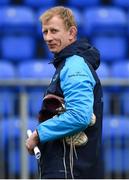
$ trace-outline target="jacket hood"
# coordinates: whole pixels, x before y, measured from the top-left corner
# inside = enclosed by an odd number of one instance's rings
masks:
[[[58,53],[54,55],[54,61],[52,62],[56,68],[56,66],[57,66],[59,62],[68,57],[74,55],[78,55],[84,58],[84,60],[90,64],[93,68],[95,70],[99,67],[100,63],[100,56],[99,52],[96,48],[92,46],[88,43],[87,39],[83,39],[79,40],[76,40],[75,42],[68,46]]]

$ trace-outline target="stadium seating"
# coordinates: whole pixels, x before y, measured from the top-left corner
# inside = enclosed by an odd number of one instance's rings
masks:
[[[102,61],[108,61],[113,62],[111,61],[117,60],[121,58],[125,58],[127,55],[127,38],[126,34],[127,26],[127,22],[126,15],[124,11],[118,8],[106,7],[102,7],[98,8],[94,8],[87,10],[84,14],[84,16],[86,20],[86,26],[84,23],[84,30],[85,28],[87,35],[88,33],[91,37],[92,44],[98,48],[100,50]],[[109,52],[110,50],[110,54]]]
[[[53,66],[47,63],[49,62],[43,59],[42,60],[36,59],[31,62],[27,61],[29,62],[20,63],[18,67],[18,74],[19,78],[28,80],[31,79],[31,80],[34,79],[38,78],[40,80],[49,80],[52,76],[53,75],[55,70]],[[42,100],[44,93],[45,89],[46,91],[46,86],[38,87],[37,86],[32,88],[27,88],[28,96],[28,100],[29,114],[34,116],[35,114],[36,116],[41,107]]]
[[[129,109],[128,105],[129,99],[129,88],[127,89],[121,94],[120,98],[121,108],[124,116],[125,115],[129,115]]]
[[[116,78],[120,78],[122,81],[122,79],[127,80],[129,79],[129,60],[127,59],[120,59],[122,60],[118,63],[117,61],[117,63],[113,63],[111,70],[112,77]],[[127,86],[123,87],[120,88],[119,86],[119,91],[122,92],[120,96],[120,101],[122,112],[125,114],[123,115],[128,115],[129,113],[128,103],[129,93],[129,87]]]
[[[0,6],[7,5],[9,5],[11,2],[11,0],[1,0],[0,2]]]
[[[1,121],[0,122],[0,128],[2,135],[0,139],[1,139],[1,149],[6,149],[6,152],[3,152],[6,163],[8,162],[9,169],[9,173],[13,176],[20,174],[21,168],[21,147],[20,148],[21,131],[22,121],[18,118],[14,117],[16,118],[10,118],[4,119]],[[32,175],[33,174],[37,171],[37,163],[33,156],[28,155],[29,171]],[[36,128],[37,124],[37,123],[36,119],[32,118],[29,118],[27,124],[27,128],[31,129],[32,131]],[[8,148],[6,147],[10,147],[10,149]],[[8,129],[9,131],[6,130]]]
[[[124,0],[112,0],[112,4],[116,6],[118,6],[122,8],[127,8],[128,10],[129,6],[129,1],[127,0],[122,1]]]
[[[21,163],[20,152],[21,154],[20,148],[18,149],[13,149],[9,154],[9,161],[8,159],[10,168],[9,171],[10,171],[10,175],[14,177],[16,176],[16,177],[20,174],[21,170],[22,166],[21,168],[21,164],[20,161]],[[28,160],[27,158],[28,162],[27,160],[28,164],[28,170],[30,174],[30,175],[34,177],[38,172],[38,165],[36,160],[34,156],[28,154]]]
[[[127,49],[128,51],[127,47],[128,47],[127,45],[128,41],[127,43],[127,38],[126,36],[122,36],[114,35],[102,34],[104,35],[98,35],[91,37],[92,44],[97,48],[100,50],[101,58],[102,61],[105,61],[111,63],[115,61],[119,61],[119,59],[120,59],[124,58],[123,59],[127,57]]]
[[[23,62],[19,63],[18,72],[19,78],[23,78],[30,79],[34,78],[35,80],[35,78],[42,79],[47,78],[47,79],[51,78],[55,70],[56,69],[52,66],[54,65],[49,64],[49,61],[45,59],[33,59],[32,61],[28,60],[27,61],[29,62]]]
[[[12,115],[14,114],[15,101],[15,97],[13,92],[14,92],[12,88],[9,88],[5,86],[6,87],[2,86],[4,87],[1,86],[0,91],[0,117]],[[4,58],[3,61],[1,58],[0,63],[0,79],[3,80],[8,80],[6,79],[10,80],[15,78],[16,77],[15,70],[14,66],[10,63],[9,62],[5,62]]]
[[[34,11],[30,8],[29,8],[22,6],[6,6],[0,9],[0,16],[1,24],[0,22],[1,46],[1,54],[2,58],[7,58],[5,59],[17,61],[23,59],[21,60],[28,58],[33,58],[35,54],[36,50],[35,31],[36,33],[36,17]]]
[[[129,166],[128,168],[127,164],[129,160],[128,146],[129,134],[129,122],[127,117],[119,116],[111,116],[107,118],[103,121],[103,143],[104,151],[105,169],[105,173],[108,174],[115,173],[121,175],[119,174],[127,173],[129,170]]]
[[[86,8],[90,6],[100,5],[98,4],[100,4],[100,0],[80,0],[82,1],[74,0],[68,0],[66,4],[71,7],[82,8]]]
[[[110,110],[111,98],[110,92],[108,91],[108,87],[103,87],[103,95],[104,109],[103,108],[104,115],[106,115],[110,114]],[[97,72],[98,76],[99,76],[100,80],[102,80],[110,78],[110,66],[107,64],[103,62],[102,61],[99,67],[96,72]]]
[[[127,55],[127,17],[125,12],[121,9],[120,8],[103,6],[104,7],[100,7],[90,8],[84,11],[84,18],[86,23],[83,24],[85,33],[86,35],[90,36],[92,44],[100,50],[101,56],[102,61],[108,61],[113,62],[111,61],[117,60],[121,58],[125,58]]]
[[[129,76],[129,60],[127,59],[122,59],[118,62],[114,62],[112,65],[111,70],[111,76],[115,78],[119,78],[123,79],[127,78],[128,80]]]
[[[34,35],[34,30],[36,23],[35,15],[33,10],[29,8],[22,6],[8,6],[0,9],[1,13],[0,11],[1,19],[3,24],[2,25],[2,29],[0,31],[7,34],[18,33],[33,33]]]
[[[8,60],[4,59],[0,59],[0,79],[11,79],[16,77],[15,67],[14,67],[12,63],[8,62],[5,62]]]
[[[3,27],[3,20],[4,22],[2,11],[0,9],[0,34]],[[0,8],[1,8],[1,7],[0,6]]]
[[[34,11],[31,9],[26,7],[20,6],[8,6],[0,9],[1,13],[0,12],[3,23],[3,27],[0,31],[2,31],[7,34],[20,32],[25,33],[30,32],[34,33],[36,20],[35,17]]]
[[[23,36],[11,35],[13,36],[9,35],[11,36],[4,36],[1,41],[2,41],[1,44],[2,58],[5,58],[9,60],[14,61],[16,62],[21,60],[26,61],[24,60],[29,59],[34,58],[36,51],[35,53],[36,49],[36,43],[34,38],[30,36],[31,37],[27,36]]]
[[[100,79],[110,78],[110,67],[107,63],[103,62],[101,62],[99,67],[96,72],[97,72],[98,75]]]
[[[46,1],[38,0],[34,1],[36,0],[23,0],[23,4],[25,5],[29,5],[27,6],[35,8],[47,7],[47,8],[55,6],[57,1],[55,0],[50,0]]]
[[[15,109],[14,111],[15,107],[15,96],[13,90],[10,88],[6,89],[8,88],[1,88],[0,91],[0,117],[7,116],[7,117],[13,115],[14,115]]]
[[[127,15],[123,9],[115,7],[107,6],[102,6],[100,7],[95,7],[89,8],[85,10],[83,16],[86,23],[83,24],[84,29],[86,34],[89,35],[101,33],[114,33],[116,34],[125,33],[127,29]]]

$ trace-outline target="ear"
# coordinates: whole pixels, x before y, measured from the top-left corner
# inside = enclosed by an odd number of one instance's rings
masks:
[[[76,26],[71,26],[69,30],[70,36],[70,40],[71,40],[76,37],[77,34],[77,30]]]

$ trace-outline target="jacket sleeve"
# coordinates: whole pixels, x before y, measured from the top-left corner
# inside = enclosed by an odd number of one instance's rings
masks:
[[[77,132],[84,130],[89,125],[93,111],[93,107],[94,97],[93,90],[95,85],[95,81],[91,72],[87,64],[85,63],[83,58],[76,55],[73,56],[68,58],[67,57],[65,65],[61,71],[60,76],[60,82],[61,88],[63,92],[65,100],[66,112],[58,116],[56,116],[38,125],[37,130],[40,140],[42,143],[53,140],[61,138],[68,135],[71,135]]]

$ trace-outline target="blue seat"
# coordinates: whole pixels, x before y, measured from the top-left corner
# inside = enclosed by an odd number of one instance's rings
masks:
[[[30,58],[34,57],[36,50],[36,42],[34,36],[35,38],[36,26],[36,17],[34,11],[30,8],[29,8],[22,6],[7,6],[0,9],[0,20],[2,20],[2,22],[0,24],[0,31],[2,35],[1,46],[2,51],[1,52],[2,58],[6,58],[10,60],[10,59],[15,61],[23,59]]]
[[[119,79],[123,80],[121,79],[127,79],[128,81],[129,75],[129,71],[128,66],[129,64],[128,59],[119,59],[119,61],[117,62],[112,63],[110,70],[111,74],[111,78],[116,79],[114,78]],[[125,86],[125,87],[116,84],[116,85],[111,87],[112,91],[113,92],[118,93],[122,93],[121,95],[125,93],[123,92],[129,88]],[[119,94],[118,98],[122,97],[120,95]]]
[[[16,176],[20,175],[21,169],[22,168],[21,165],[21,160],[20,155],[21,151],[20,153],[20,148],[18,149],[13,149],[9,154],[9,163],[8,161],[9,165],[9,169],[11,176],[15,177]],[[36,160],[34,156],[28,154],[28,160],[27,158],[28,162],[28,170],[29,174],[31,177],[36,175],[37,173],[38,175],[38,165]]]
[[[2,19],[3,27],[0,31],[7,34],[14,33],[31,33],[35,34],[35,29],[34,29],[36,25],[36,17],[34,11],[30,8],[29,8],[22,6],[8,6],[0,9],[1,13],[0,11],[1,18],[0,19]]]
[[[113,63],[112,65],[111,72],[111,76],[114,78],[127,79],[128,81],[129,77],[129,60],[127,59],[120,59],[122,60],[118,63]],[[125,115],[129,115],[128,100],[129,102],[129,90],[128,86],[123,89],[121,86],[121,88],[119,87],[120,88],[118,89],[122,91],[120,95],[120,106],[123,114]]]
[[[121,80],[123,79],[128,81],[129,77],[129,63],[128,59],[122,59],[118,62],[114,62],[111,67],[111,77],[115,79],[116,78]],[[128,86],[121,86],[117,85],[113,87],[112,86],[112,90],[116,93],[118,93],[117,100],[118,98],[119,105],[119,109],[121,113],[121,114],[126,115],[128,115],[129,114],[128,103],[128,96],[129,90]]]
[[[0,9],[0,34],[2,31],[4,19],[3,18],[3,14],[1,10]],[[1,9],[1,6],[0,8]]]
[[[29,62],[20,63],[18,69],[19,78],[28,80],[31,79],[46,80],[50,80],[50,79],[54,73],[55,69],[54,69],[53,65],[48,64],[48,61],[47,61],[43,59],[37,60],[36,59],[31,62],[27,61]],[[42,100],[44,93],[46,89],[46,86],[41,87],[37,87],[37,86],[32,88],[32,87],[27,89],[28,95],[28,102],[29,114],[32,115],[37,115],[41,107]]]
[[[100,4],[100,0],[80,0],[82,1],[74,0],[68,0],[66,4],[71,7],[81,8],[85,8],[91,6],[99,5]]]
[[[110,67],[107,63],[103,62],[101,62],[99,67],[96,72],[97,72],[98,75],[100,79],[110,78]]]
[[[15,117],[13,118],[3,118],[0,122],[0,129],[2,133],[1,140],[2,144],[1,142],[2,147],[1,145],[2,148],[6,148],[7,145],[8,147],[9,139],[11,140],[14,140],[17,145],[20,143],[18,139],[19,139],[20,135],[20,124],[21,126],[20,122],[21,123],[19,118]],[[7,130],[8,128],[8,132]]]
[[[12,79],[16,77],[16,75],[15,66],[11,63],[6,61],[8,60],[4,59],[0,59],[0,79]]]
[[[9,60],[17,62],[17,61],[21,60],[25,61],[23,60],[29,59],[34,57],[36,52],[36,42],[34,38],[30,36],[23,36],[12,35],[8,36],[4,36],[2,39],[1,45],[2,47],[2,58],[5,58]]]
[[[15,114],[15,105],[16,99],[13,89],[5,88],[0,88],[0,116],[4,117],[7,116],[7,117]]]
[[[56,0],[46,1],[45,2],[40,0],[35,0],[37,1],[33,0],[23,0],[23,4],[29,6],[33,7],[34,8],[46,7],[49,8],[55,6],[56,6],[56,2],[58,2]]]
[[[11,1],[12,0],[1,0],[0,2],[0,6],[5,5],[9,5]]]
[[[9,167],[9,173],[14,176],[17,175],[19,175],[21,171],[21,149],[20,145],[21,131],[22,122],[21,121],[19,118],[16,117],[14,118],[3,119],[0,123],[0,128],[2,135],[0,139],[1,139],[1,148],[3,151],[7,151],[6,152],[2,153],[6,156],[4,158]],[[34,156],[30,156],[28,153],[28,168],[30,173],[33,174],[37,171],[37,163]],[[28,128],[32,130],[32,131],[37,127],[37,123],[36,119],[32,118],[30,118],[28,119],[27,128]],[[6,130],[8,129],[9,131]]]
[[[54,72],[55,72],[55,67],[54,69],[53,65],[49,64],[49,61],[45,59],[33,59],[32,61],[28,60],[27,62],[23,62],[19,63],[18,70],[18,74],[20,78],[30,79],[34,78],[34,79],[38,78],[39,79],[46,79],[44,78],[48,79],[51,78]]]
[[[118,137],[120,138],[125,137],[129,137],[129,132],[128,134],[129,126],[128,116],[116,115],[111,115],[109,116],[105,116],[103,122],[103,138],[105,139],[109,138],[113,141],[115,140],[114,137]]]
[[[125,58],[127,55],[127,15],[124,10],[121,9],[116,7],[106,6],[102,6],[100,7],[90,8],[84,11],[84,18],[86,22],[83,27],[84,27],[85,34],[89,35],[91,39],[92,44],[97,47],[100,51],[102,60],[111,61],[117,60],[121,58]],[[110,48],[110,52],[109,54],[109,50]]]
[[[15,100],[14,89],[12,88],[6,87],[2,87],[1,85],[0,92],[0,115],[3,116],[7,116],[12,115],[14,114]],[[1,59],[0,66],[0,79],[3,80],[10,80],[15,78],[16,77],[15,68],[11,63],[7,62],[5,62],[5,59]]]
[[[129,157],[129,153],[127,153],[128,149],[129,129],[129,122],[127,117],[119,116],[112,116],[105,118],[105,120],[103,122],[103,141],[104,153],[105,169],[105,173],[110,174],[113,172],[121,174],[123,173],[127,173],[129,170],[128,163]]]
[[[103,111],[104,115],[109,115],[110,113],[111,98],[111,95],[109,89],[108,91],[108,87],[104,87],[103,85],[103,99],[104,105],[103,109],[104,107]],[[102,61],[99,67],[96,72],[97,72],[98,76],[99,76],[100,80],[104,80],[110,78],[110,66],[107,64],[103,62]]]
[[[122,94],[121,92],[120,101],[121,107],[123,115],[127,115],[125,116],[129,115],[129,109],[128,105],[129,99],[129,88],[124,91],[123,92]]]
[[[125,78],[129,79],[129,60],[127,59],[120,59],[120,61],[118,62],[114,62],[111,67],[111,77],[116,78],[121,78],[121,79]]]
[[[103,111],[104,117],[106,115],[110,115],[111,113],[111,93],[105,88],[103,88]]]
[[[39,88],[41,87],[37,88],[39,87],[35,88],[32,88],[30,91],[30,89],[27,91],[28,95],[28,111],[30,116],[35,116],[36,119],[38,116],[38,112],[40,111],[43,98],[43,96],[45,92],[46,88],[45,87]]]
[[[127,0],[122,1],[124,0],[112,0],[112,4],[119,7],[124,8],[129,8],[129,1]]]
[[[91,40],[93,45],[100,50],[101,58],[102,61],[111,62],[111,63],[115,61],[119,61],[119,59],[123,59],[127,57],[127,46],[128,48],[127,43],[128,43],[127,41],[127,37],[125,36],[119,36],[114,34],[112,37],[112,35],[108,35],[104,34],[106,35],[97,35],[92,37]]]
[[[120,9],[121,8],[113,7],[102,6],[100,7],[90,8],[85,10],[83,15],[85,23],[83,25],[85,32],[88,35],[96,34],[101,33],[99,34],[106,33],[113,33],[118,34],[122,33],[122,34],[126,32],[127,24],[127,15],[124,10]]]

